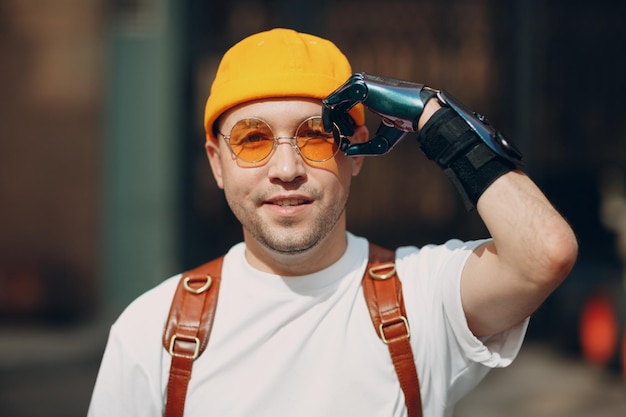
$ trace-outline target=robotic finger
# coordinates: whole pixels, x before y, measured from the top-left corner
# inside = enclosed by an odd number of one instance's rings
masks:
[[[348,156],[360,156],[383,155],[389,153],[395,145],[398,143],[409,133],[392,127],[381,124],[374,137],[367,142],[358,144],[352,144],[345,149],[345,154]]]

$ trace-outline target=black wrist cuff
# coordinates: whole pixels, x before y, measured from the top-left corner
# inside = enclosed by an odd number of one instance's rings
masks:
[[[417,138],[422,150],[429,159],[435,161],[444,171],[459,191],[468,210],[475,208],[477,201],[482,194],[497,178],[514,169],[514,165],[509,161],[495,153],[468,125],[452,108],[442,108],[434,114],[420,131]]]

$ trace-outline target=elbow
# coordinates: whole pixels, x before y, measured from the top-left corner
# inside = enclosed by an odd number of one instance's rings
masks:
[[[575,265],[578,255],[578,241],[571,227],[563,220],[545,230],[548,230],[543,240],[542,250],[543,266],[545,273],[546,285],[555,287],[565,280]]]

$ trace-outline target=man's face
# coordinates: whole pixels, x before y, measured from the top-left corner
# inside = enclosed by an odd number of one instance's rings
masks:
[[[251,166],[237,159],[232,153],[222,135],[218,134],[218,142],[209,141],[206,146],[213,173],[219,187],[223,188],[229,206],[243,226],[245,239],[248,246],[257,244],[282,254],[297,254],[305,252],[325,240],[336,243],[336,238],[345,241],[345,210],[352,176],[358,174],[363,158],[348,158],[341,152],[326,162],[311,162],[304,159],[292,146],[293,140],[281,139],[272,154],[259,165]],[[321,101],[308,99],[257,100],[237,106],[224,113],[218,123],[219,131],[228,136],[236,122],[246,118],[260,118],[268,123],[275,137],[293,137],[296,129],[301,122],[309,117],[321,115]],[[357,130],[351,141],[367,140],[367,131],[364,127]]]

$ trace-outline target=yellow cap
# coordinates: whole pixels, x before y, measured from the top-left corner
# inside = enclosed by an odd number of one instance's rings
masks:
[[[287,29],[279,28],[251,35],[236,44],[224,54],[216,74],[205,109],[204,123],[207,139],[215,139],[213,125],[219,116],[228,109],[245,102],[257,99],[280,97],[301,97],[323,99],[347,80],[352,74],[350,64],[342,52],[331,42],[325,39]],[[348,112],[359,126],[364,124],[364,106],[359,103]]]

